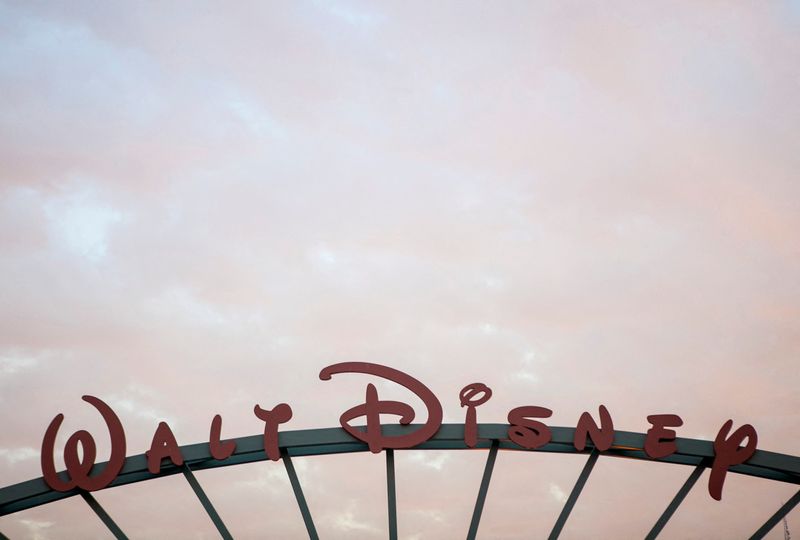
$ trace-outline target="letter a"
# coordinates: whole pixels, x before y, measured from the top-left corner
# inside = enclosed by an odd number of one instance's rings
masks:
[[[160,471],[162,459],[169,458],[175,465],[179,466],[183,465],[184,460],[174,435],[170,428],[166,422],[160,422],[154,434],[150,449],[146,454],[148,465],[148,470],[153,474],[158,474]]]

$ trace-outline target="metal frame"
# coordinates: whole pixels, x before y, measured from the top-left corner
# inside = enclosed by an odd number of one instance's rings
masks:
[[[615,430],[613,446],[600,454],[590,445],[581,453],[573,446],[574,428],[551,427],[552,441],[533,451],[542,452],[589,454],[588,459],[549,537],[557,539],[599,456],[620,457],[692,466],[694,470],[648,534],[647,539],[656,538],[715,456],[712,441],[676,438],[677,452],[665,458],[654,460],[643,451],[645,434]],[[127,457],[121,471],[109,488],[174,474],[183,473],[223,539],[232,538],[219,515],[193,475],[194,471],[267,460],[263,447],[263,435],[236,438],[236,451],[226,460],[216,460],[211,456],[208,443],[181,446],[185,465],[164,464],[159,474],[150,474],[144,454]],[[297,457],[368,451],[368,447],[338,427],[332,428],[280,432],[278,441],[282,458],[309,536],[313,540],[319,538],[291,458]],[[80,494],[116,538],[126,538],[121,530],[91,494],[79,489],[63,492],[52,491],[41,477],[0,489],[0,516],[46,504]],[[478,494],[468,535],[469,539],[475,538],[498,450],[530,451],[521,448],[507,439],[507,424],[480,424],[478,428],[479,448],[490,449]],[[747,462],[730,468],[730,472],[800,485],[800,457],[758,450]],[[466,449],[463,424],[443,424],[434,436],[413,449],[459,450]],[[389,533],[390,539],[397,539],[397,525],[394,462],[394,451],[386,450]],[[800,490],[750,538],[760,539],[800,502]],[[395,425],[381,426],[385,435],[402,435],[418,429],[418,425]],[[66,481],[66,472],[58,473]]]
[[[398,540],[397,523],[396,494],[394,458],[394,449],[387,449],[385,453],[386,455],[387,477],[387,493],[388,511],[389,533],[389,540]]]
[[[599,453],[595,448],[591,453],[584,466],[550,534],[547,540],[556,540],[560,535],[567,520],[595,465],[599,457]]]

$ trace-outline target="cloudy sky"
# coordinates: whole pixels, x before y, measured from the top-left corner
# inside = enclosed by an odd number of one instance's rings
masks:
[[[319,369],[334,362],[356,360],[388,364],[417,376],[441,398],[447,422],[463,422],[457,390],[479,380],[495,390],[478,414],[481,422],[503,422],[510,407],[541,404],[554,410],[551,425],[574,426],[580,412],[607,405],[619,429],[644,432],[648,413],[681,414],[680,436],[712,439],[727,418],[757,427],[760,448],[799,455],[800,407],[800,5],[797,1],[648,3],[630,2],[379,3],[334,1],[241,4],[74,2],[0,2],[0,351],[0,486],[40,476],[39,448],[46,425],[59,411],[67,415],[59,441],[80,427],[98,434],[100,460],[108,455],[101,422],[79,396],[92,393],[112,405],[125,424],[130,454],[144,452],[160,419],[169,421],[181,445],[204,441],[212,415],[222,413],[226,437],[254,435],[264,428],[251,409],[289,401],[295,413],[287,429],[336,426],[340,413],[361,400],[366,376],[318,380]],[[400,534],[408,539],[460,538],[466,533],[486,453],[409,451],[397,454]],[[642,537],[691,471],[687,467],[601,458],[562,537]],[[585,457],[504,452],[499,455],[480,530],[482,538],[532,538],[549,533]],[[357,455],[295,459],[318,529],[324,538],[386,538],[383,456]],[[261,463],[198,473],[198,477],[235,537],[304,538],[303,525],[281,463]],[[663,538],[729,538],[749,535],[797,489],[792,486],[730,474],[721,503],[709,499],[706,474],[665,530]],[[96,497],[132,538],[216,538],[215,530],[181,476],[99,492]],[[0,518],[0,531],[13,538],[107,538],[107,532],[81,499],[75,498]],[[788,522],[800,534],[797,511]]]

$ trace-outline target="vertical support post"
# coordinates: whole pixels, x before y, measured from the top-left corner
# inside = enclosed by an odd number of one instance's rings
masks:
[[[390,540],[398,540],[397,519],[396,496],[394,453],[393,449],[386,449],[386,456],[387,491],[388,509],[389,535]]]
[[[655,540],[680,505],[698,480],[706,468],[705,460],[700,462],[696,467],[684,483],[644,540]]]
[[[296,499],[302,515],[310,540],[320,540],[307,504],[297,475],[288,452],[285,448],[281,448],[281,457],[290,480],[294,493]]]
[[[233,538],[208,497],[202,488],[188,465],[184,464],[182,468],[182,472],[207,513],[211,519],[221,536],[225,540],[233,540]]]
[[[759,540],[765,537],[775,525],[789,513],[800,501],[800,491],[799,491],[791,498],[772,516],[750,537],[750,540]]]
[[[474,510],[470,526],[466,540],[475,540],[477,533],[480,521],[494,466],[496,459],[499,446],[499,441],[495,439],[492,442],[488,455]]]
[[[556,540],[559,536],[591,472],[599,456],[599,453],[595,448],[590,455],[569,496],[547,540]]]
[[[95,498],[89,492],[81,491],[80,494],[85,501],[111,532],[117,540],[128,540],[128,538]]]

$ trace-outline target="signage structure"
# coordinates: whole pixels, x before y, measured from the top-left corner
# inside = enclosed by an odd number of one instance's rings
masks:
[[[263,427],[261,434],[225,440],[221,415],[213,415],[207,442],[180,446],[169,424],[161,421],[155,429],[148,451],[128,457],[124,424],[109,405],[94,395],[82,398],[98,412],[107,426],[111,445],[109,461],[96,464],[96,441],[86,430],[79,430],[66,439],[63,450],[66,470],[55,471],[56,440],[65,416],[57,414],[46,428],[41,447],[42,477],[0,488],[0,516],[79,495],[118,540],[128,538],[91,492],[168,475],[183,474],[223,539],[233,538],[195,476],[195,471],[267,460],[282,461],[310,540],[319,540],[316,527],[292,461],[294,457],[368,451],[385,454],[389,540],[398,539],[394,459],[394,451],[403,449],[436,450],[487,449],[488,453],[466,540],[475,540],[499,449],[559,453],[583,453],[588,457],[547,539],[557,540],[600,455],[685,465],[693,469],[645,538],[655,540],[707,468],[711,470],[706,488],[713,499],[721,500],[726,476],[731,472],[800,486],[800,457],[757,450],[758,438],[755,428],[748,423],[735,427],[732,420],[724,421],[713,442],[677,437],[683,421],[677,414],[663,413],[646,415],[647,427],[645,434],[616,430],[611,412],[599,403],[596,415],[588,411],[579,415],[574,427],[549,426],[546,421],[553,411],[539,404],[520,404],[508,410],[505,424],[478,423],[480,407],[495,397],[491,388],[480,382],[467,383],[456,396],[465,416],[463,424],[444,424],[441,400],[421,381],[396,369],[374,363],[348,362],[326,366],[318,375],[324,382],[342,374],[364,374],[404,388],[423,402],[425,423],[413,423],[418,414],[409,403],[380,398],[374,383],[367,383],[363,400],[341,413],[340,427],[305,430],[285,429],[294,414],[288,403],[278,403],[269,408],[255,403],[252,415]],[[789,499],[750,537],[761,539],[800,502],[800,491]],[[381,423],[382,416],[396,416],[396,422]]]
[[[367,444],[371,452],[378,453],[386,449],[411,449],[430,440],[442,426],[443,411],[440,401],[430,389],[414,377],[388,366],[361,362],[346,362],[325,367],[319,374],[320,379],[329,380],[336,374],[353,373],[372,375],[405,387],[424,403],[428,419],[415,430],[403,434],[387,435],[380,421],[381,414],[398,416],[400,425],[409,425],[417,417],[414,410],[408,403],[380,399],[374,383],[367,384],[364,401],[341,413],[340,426],[352,437]],[[109,406],[97,397],[83,396],[84,400],[97,409],[108,427],[111,444],[111,457],[101,472],[92,475],[96,454],[96,445],[92,436],[82,429],[69,437],[64,448],[64,459],[68,480],[63,480],[56,471],[54,457],[56,436],[63,419],[63,414],[56,415],[46,430],[42,444],[41,463],[43,477],[48,486],[59,493],[79,488],[88,492],[105,488],[117,477],[125,461],[126,439],[121,421]],[[726,475],[730,467],[744,463],[755,454],[758,434],[752,425],[744,424],[732,432],[734,422],[729,419],[720,428],[713,444],[714,452],[708,484],[708,492],[715,500],[721,500]],[[550,427],[542,421],[552,415],[552,410],[538,405],[522,405],[509,410],[506,441],[526,450],[535,450],[551,442],[552,434]],[[589,411],[581,413],[574,431],[573,444],[576,450],[583,451],[590,445],[600,454],[612,448],[615,437],[613,417],[602,403],[598,409],[599,424]],[[663,459],[677,452],[675,429],[684,423],[676,414],[653,414],[646,417],[649,427],[646,432],[643,450],[651,459]],[[153,435],[151,446],[146,453],[148,470],[153,474],[159,474],[165,460],[180,467],[185,462],[181,449],[168,423],[160,422]],[[269,410],[255,404],[254,415],[264,423],[263,450],[269,459],[278,461],[282,456],[279,446],[279,428],[292,418],[292,407],[285,403],[279,403]],[[465,385],[459,395],[461,407],[465,409],[464,444],[473,449],[478,443],[477,408],[492,398],[492,390],[482,382]],[[217,415],[212,419],[208,447],[212,457],[221,461],[228,459],[236,449],[236,442],[221,440],[222,418]],[[365,420],[365,426],[355,426],[350,422],[360,418]],[[79,445],[83,454],[79,458]]]

